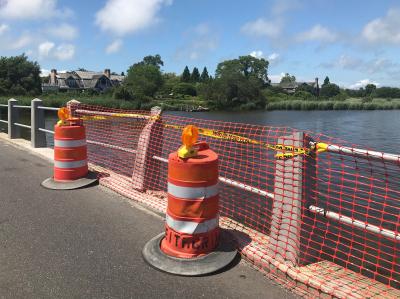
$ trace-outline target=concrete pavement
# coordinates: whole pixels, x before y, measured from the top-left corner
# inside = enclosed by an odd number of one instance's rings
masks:
[[[212,276],[191,278],[174,276],[156,271],[146,264],[141,257],[141,250],[148,240],[163,230],[163,219],[120,196],[100,186],[71,191],[51,191],[40,187],[40,182],[52,174],[51,163],[33,154],[0,139],[0,298],[203,298],[296,298],[293,294],[274,284],[260,273],[241,263],[229,270]]]

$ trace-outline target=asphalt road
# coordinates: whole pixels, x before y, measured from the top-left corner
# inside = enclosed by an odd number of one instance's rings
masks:
[[[0,298],[203,298],[294,298],[293,294],[274,284],[260,273],[241,263],[229,270],[212,276],[191,278],[174,276],[156,271],[143,261],[141,251],[147,241],[163,230],[163,222],[161,218],[132,205],[129,201],[99,186],[73,191],[51,191],[40,187],[40,182],[52,174],[51,164],[27,151],[17,148],[12,145],[0,140]]]

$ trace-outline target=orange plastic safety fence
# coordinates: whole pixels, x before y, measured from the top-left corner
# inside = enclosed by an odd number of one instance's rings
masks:
[[[195,124],[200,130],[199,140],[206,141],[219,156],[220,170],[220,202],[221,226],[232,231],[236,237],[242,254],[255,265],[288,287],[293,288],[307,297],[315,297],[314,289],[338,297],[361,297],[394,298],[400,296],[400,160],[388,159],[378,153],[357,151],[362,147],[327,136],[310,132],[301,132],[285,127],[270,127],[182,117],[157,111],[131,111],[78,104],[73,107],[73,116],[83,117],[87,132],[88,150],[90,166],[101,173],[101,183],[124,195],[146,204],[165,213],[166,205],[168,154],[178,149],[181,144],[182,127]],[[293,155],[289,158],[278,160],[274,155],[288,151],[273,149],[276,144],[310,149],[312,142],[322,142],[333,146],[326,152],[315,154],[312,150],[307,154]]]

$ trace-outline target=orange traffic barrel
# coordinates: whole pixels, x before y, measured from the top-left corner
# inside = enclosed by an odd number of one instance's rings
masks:
[[[53,177],[46,179],[41,185],[49,189],[76,189],[94,183],[97,179],[94,174],[90,173],[89,174],[87,160],[87,150],[85,130],[81,120],[77,119],[69,119],[67,124],[56,124],[54,128],[54,173]]]
[[[166,213],[165,232],[155,237],[146,244],[142,252],[145,260],[157,269],[174,274],[192,276],[208,274],[216,271],[230,264],[237,254],[233,238],[225,231],[219,228],[219,217],[218,156],[205,142],[194,144],[197,153],[195,156],[183,159],[179,157],[177,152],[170,153],[168,163],[168,205]]]

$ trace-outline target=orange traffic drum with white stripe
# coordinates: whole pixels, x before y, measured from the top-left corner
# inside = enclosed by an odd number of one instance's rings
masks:
[[[67,181],[76,180],[84,177],[88,174],[87,155],[87,151],[85,129],[83,125],[78,123],[78,125],[71,125],[65,126],[55,125],[54,144],[54,181]]]
[[[173,152],[169,156],[168,181],[168,206],[166,216],[165,237],[161,243],[161,250],[168,255],[179,258],[191,258],[207,254],[213,251],[218,245],[219,229],[218,212],[219,200],[218,177],[218,155],[213,151],[204,143],[200,143],[197,156],[185,159],[179,158],[177,152]]]

